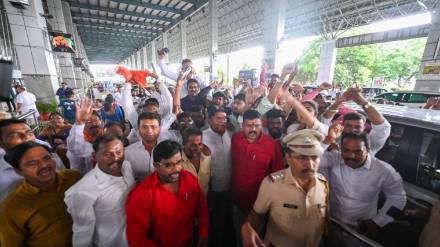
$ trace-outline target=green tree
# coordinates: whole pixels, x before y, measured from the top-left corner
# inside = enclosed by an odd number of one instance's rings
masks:
[[[418,73],[421,59],[427,38],[416,39],[384,43],[380,44],[366,45],[338,49],[335,71],[334,83],[338,83],[345,87],[355,84],[366,86],[371,84],[373,77],[382,76],[389,82],[397,82],[399,87],[403,86],[405,83],[409,83]],[[299,73],[295,79],[296,82],[312,83],[316,81],[319,64],[321,44],[321,39],[317,39],[312,41],[299,61]]]

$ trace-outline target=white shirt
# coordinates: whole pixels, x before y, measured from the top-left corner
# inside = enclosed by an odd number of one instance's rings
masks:
[[[212,174],[211,175],[211,187],[214,192],[224,192],[229,190],[230,184],[232,164],[231,149],[231,141],[232,133],[228,130],[221,136],[210,128],[203,131],[203,143],[207,145],[210,149],[212,158],[211,167]]]
[[[69,159],[71,169],[78,170],[82,174],[84,174],[91,170],[93,165],[92,162],[92,158],[93,148],[92,144],[85,140],[83,131],[84,131],[85,124],[78,125],[74,124],[72,127],[68,137],[66,141],[67,143],[67,156]]]
[[[386,142],[389,136],[391,131],[391,127],[390,123],[386,120],[384,122],[378,125],[371,124],[372,128],[368,136],[369,141],[370,145],[370,153],[374,155],[379,151],[380,151]]]
[[[122,105],[122,93],[120,92],[115,92],[114,95],[115,100],[118,105]]]
[[[320,167],[328,170],[328,176],[330,187],[330,215],[347,224],[357,226],[359,221],[371,219],[381,227],[393,221],[393,218],[385,213],[393,206],[401,210],[403,209],[406,203],[406,195],[403,186],[403,182],[401,177],[392,166],[385,162],[378,159],[370,154],[362,167],[355,169],[351,168],[345,164],[340,152],[334,151],[330,152],[325,152],[321,158]],[[385,194],[386,200],[383,206],[378,212],[377,207],[380,191]]]
[[[115,247],[123,247],[128,246],[126,235],[125,210],[125,202],[128,194],[135,184],[134,179],[129,162],[124,161],[122,168],[123,177],[119,177],[113,176],[103,172],[97,165],[78,182],[65,192],[65,201],[68,211],[71,215],[73,220],[73,229],[72,245],[80,247],[92,246]]]
[[[150,154],[145,148],[141,140],[126,147],[125,152],[125,160],[129,162],[131,166],[135,179],[137,183],[141,182],[145,177],[154,171],[153,160],[153,153]]]
[[[177,80],[179,73],[174,72],[169,69],[165,62],[165,59],[158,59],[158,64],[161,70],[161,74],[166,77],[174,81],[178,81]],[[209,85],[209,84],[205,82],[202,78],[196,75],[193,78],[198,81],[200,89],[201,88],[202,89]],[[187,94],[187,82],[185,82],[181,89],[180,97],[182,98],[186,96]]]
[[[16,102],[21,104],[21,108],[20,109],[22,113],[26,113],[31,110],[35,110],[36,111],[36,115],[38,118],[39,114],[35,102],[36,102],[36,98],[35,95],[27,91],[23,91],[17,95],[16,98]],[[33,117],[31,116],[30,116],[31,118]]]

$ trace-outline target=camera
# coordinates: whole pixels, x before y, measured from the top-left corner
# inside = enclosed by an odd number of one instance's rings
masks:
[[[253,70],[243,70],[239,71],[239,79],[242,80],[249,82],[251,87],[255,88],[259,86],[259,82],[258,71],[255,69],[251,69]]]

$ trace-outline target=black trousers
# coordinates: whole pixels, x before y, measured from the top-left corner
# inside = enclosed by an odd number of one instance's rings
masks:
[[[210,214],[210,222],[209,245],[211,247],[217,247],[236,246],[235,234],[233,221],[232,216],[232,204],[231,197],[229,192],[216,192],[210,191],[208,194],[208,202]]]

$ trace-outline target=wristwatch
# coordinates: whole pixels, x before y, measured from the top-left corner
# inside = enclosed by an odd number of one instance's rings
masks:
[[[372,104],[368,102],[368,103],[362,106],[363,109],[366,110],[371,107],[372,107]]]

